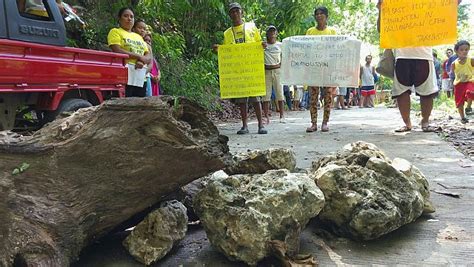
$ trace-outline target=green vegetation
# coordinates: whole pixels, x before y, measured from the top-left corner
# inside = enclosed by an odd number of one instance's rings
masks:
[[[117,12],[122,7],[128,6],[134,8],[136,18],[142,18],[153,28],[153,50],[156,57],[161,66],[162,76],[161,84],[166,94],[177,96],[185,96],[195,100],[211,110],[220,109],[217,103],[218,87],[217,56],[210,51],[213,43],[221,43],[223,38],[223,31],[231,25],[227,12],[227,4],[231,1],[217,0],[120,0],[113,1],[102,0],[72,0],[67,3],[84,7],[83,18],[89,25],[84,29],[72,29],[72,37],[69,45],[103,50],[107,50],[106,37],[109,30],[113,27],[117,27]],[[243,0],[239,1],[244,8],[244,16],[247,21],[253,20],[262,31],[269,25],[275,25],[280,31],[280,38],[295,35],[304,35],[307,29],[314,25],[313,11],[315,6],[323,5],[328,7],[330,13],[329,24],[336,27],[339,33],[352,35],[365,42],[372,45],[378,45],[379,37],[376,28],[377,10],[375,6],[376,1],[354,0],[349,1],[343,0],[338,1],[328,0],[294,0],[260,1]],[[460,11],[460,29],[464,31],[470,30],[468,23],[468,9],[464,6]],[[390,81],[383,81],[383,87],[389,86]]]

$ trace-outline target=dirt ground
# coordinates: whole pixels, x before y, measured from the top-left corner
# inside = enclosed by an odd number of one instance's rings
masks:
[[[461,265],[465,266],[474,265],[474,212],[472,205],[474,201],[474,162],[467,156],[474,148],[470,145],[473,141],[474,121],[467,125],[460,125],[457,119],[438,121],[440,125],[444,123],[452,123],[462,134],[465,145],[454,145],[450,140],[456,141],[455,134],[446,135],[446,130],[440,135],[433,133],[423,133],[419,127],[408,133],[397,134],[392,131],[402,123],[397,109],[380,108],[369,109],[336,110],[332,112],[329,133],[306,133],[305,129],[309,124],[309,112],[305,111],[288,113],[286,123],[282,125],[275,117],[267,127],[268,135],[256,135],[257,123],[253,121],[249,124],[250,134],[242,136],[234,134],[240,127],[239,123],[223,123],[218,125],[222,134],[229,136],[229,145],[232,152],[236,152],[273,147],[293,148],[297,156],[297,167],[302,169],[310,167],[312,161],[322,156],[336,151],[348,143],[360,140],[373,143],[383,149],[390,158],[401,157],[413,162],[426,176],[430,181],[431,197],[437,209],[433,215],[419,218],[416,222],[401,228],[377,240],[368,242],[358,242],[332,236],[321,231],[315,221],[311,222],[302,234],[301,243],[301,253],[310,253],[317,258],[320,266],[359,265]],[[184,240],[169,255],[153,266],[245,266],[240,263],[230,262],[212,248],[202,228],[198,226],[191,226]],[[85,249],[74,266],[141,266],[121,247],[121,241],[125,236],[125,232],[108,237]],[[419,119],[413,118],[414,125],[419,124]],[[448,194],[459,194],[458,199]],[[269,266],[268,262],[260,266]]]

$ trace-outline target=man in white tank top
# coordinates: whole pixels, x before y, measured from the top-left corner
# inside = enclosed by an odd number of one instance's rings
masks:
[[[374,100],[376,92],[375,87],[375,79],[374,81],[375,70],[373,66],[371,66],[372,56],[368,54],[365,59],[366,63],[365,65],[361,66],[360,74],[361,84],[361,91],[359,107],[374,107]]]

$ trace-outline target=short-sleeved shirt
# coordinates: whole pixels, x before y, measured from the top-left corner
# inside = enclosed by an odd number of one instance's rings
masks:
[[[262,40],[260,33],[258,29],[254,23],[243,23],[242,25],[231,27],[224,32],[224,45],[232,44],[245,43],[261,42]]]
[[[335,35],[337,34],[335,28],[331,27],[327,27],[323,30],[318,30],[316,26],[309,28],[306,33],[306,35]]]
[[[264,55],[264,59],[265,65],[269,65],[269,66],[273,65],[277,65],[281,63],[282,46],[282,42],[277,42],[273,44],[267,44],[267,47],[265,48]]]
[[[115,45],[119,45],[123,49],[129,52],[131,52],[139,55],[143,55],[149,51],[146,43],[141,36],[133,32],[129,32],[121,28],[114,28],[109,31],[108,37],[108,46]],[[136,59],[128,59],[127,63],[134,64],[136,63]]]
[[[451,64],[455,66],[454,67],[455,76],[454,85],[465,82],[473,82],[474,84],[474,68],[471,63],[471,59],[469,57],[464,64],[459,63],[461,62],[457,59]]]

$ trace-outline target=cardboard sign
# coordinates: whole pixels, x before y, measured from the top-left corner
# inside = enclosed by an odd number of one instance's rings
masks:
[[[380,24],[381,38],[380,40],[382,48],[399,48],[408,47],[431,46],[456,43],[457,37],[457,0],[384,0],[381,7],[381,19]]]
[[[332,87],[338,86],[345,87],[358,87],[359,82],[361,42],[352,38],[347,36],[329,35],[322,35],[318,36],[295,36],[283,39],[281,83],[289,85],[302,85]]]
[[[235,98],[261,96],[266,94],[265,81],[264,58],[264,50],[261,43],[257,42],[258,43],[250,43],[226,45],[220,45],[218,49],[218,56],[219,74],[221,98],[225,99],[230,98]]]

